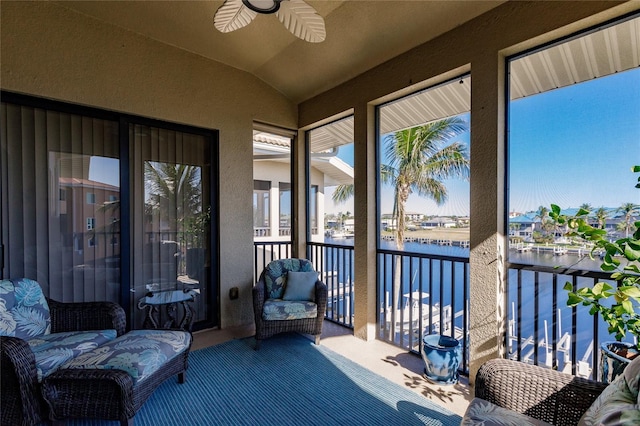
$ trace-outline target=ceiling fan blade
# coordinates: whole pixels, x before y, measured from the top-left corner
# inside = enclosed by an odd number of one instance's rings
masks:
[[[287,29],[297,37],[309,42],[316,43],[324,41],[326,37],[325,24],[323,18],[317,14],[316,10],[302,0],[285,0],[280,4],[280,8],[276,13],[277,17]]]
[[[225,33],[237,30],[249,24],[257,15],[257,13],[244,6],[242,0],[226,0],[224,4],[217,10],[214,16],[214,26],[221,32]]]

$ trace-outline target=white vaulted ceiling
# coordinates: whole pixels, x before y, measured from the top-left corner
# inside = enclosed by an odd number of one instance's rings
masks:
[[[430,40],[482,14],[505,2],[501,1],[409,0],[306,0],[325,20],[326,40],[320,43],[308,43],[292,35],[274,15],[258,15],[248,26],[229,33],[222,33],[215,29],[213,19],[216,11],[224,2],[220,0],[200,1],[179,0],[169,1],[74,1],[56,0],[56,4],[147,37],[253,74],[295,102],[301,102],[338,85],[398,55]]]

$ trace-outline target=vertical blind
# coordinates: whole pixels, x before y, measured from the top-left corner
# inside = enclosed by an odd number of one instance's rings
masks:
[[[119,256],[119,204],[118,122],[5,103],[1,104],[2,123],[1,129],[2,159],[2,205],[3,241],[5,245],[5,278],[29,277],[38,281],[48,296],[61,301],[118,300],[120,291]]]

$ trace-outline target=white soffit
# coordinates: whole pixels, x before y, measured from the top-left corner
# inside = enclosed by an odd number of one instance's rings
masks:
[[[329,151],[336,147],[343,145],[349,144],[354,142],[354,125],[353,116],[348,117],[312,130],[308,133],[310,144],[310,151],[313,153],[317,153]]]
[[[352,184],[354,177],[354,169],[338,157],[311,157],[311,166],[324,174],[324,186],[332,186],[342,184]]]
[[[396,131],[413,127],[444,118],[461,114],[470,110],[471,90],[471,79],[468,75],[458,80],[446,83],[409,96],[385,105],[380,108],[380,134],[384,135]]]
[[[579,83],[635,68],[640,67],[640,16],[572,40],[553,46],[512,61],[510,72],[510,96],[512,100]]]
[[[514,100],[640,67],[640,16],[533,53],[511,61],[510,76],[510,99]],[[380,110],[380,131],[382,135],[464,113],[470,111],[471,90],[471,78],[467,76],[461,79],[417,93],[382,106]],[[353,118],[312,130],[312,152],[318,152],[353,141]]]

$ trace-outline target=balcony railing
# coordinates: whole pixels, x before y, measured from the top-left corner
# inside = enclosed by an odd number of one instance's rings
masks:
[[[459,369],[463,374],[468,374],[469,347],[468,343],[469,321],[469,258],[386,250],[378,250],[378,299],[379,303],[378,338],[415,353],[420,353],[423,333],[453,336],[460,341],[463,349]]]
[[[269,227],[254,227],[254,237],[267,237],[271,236],[271,228]]]
[[[613,339],[608,333],[606,323],[597,315],[590,315],[587,307],[580,306],[572,308],[566,305],[567,291],[563,289],[566,282],[570,282],[574,289],[586,286],[592,286],[599,281],[607,281],[608,275],[602,272],[573,269],[561,269],[549,266],[536,266],[511,263],[509,267],[508,285],[506,290],[507,310],[507,331],[505,337],[507,356],[512,359],[559,370],[569,374],[595,379],[594,372],[599,363],[599,347],[602,342]]]
[[[258,281],[257,280],[267,264],[274,260],[287,258],[291,257],[292,249],[291,241],[273,241],[269,242],[259,241],[261,242],[254,241],[254,281]]]
[[[354,295],[354,277],[353,246],[322,243],[308,242],[307,253],[309,259],[321,273],[321,278],[328,288],[328,302],[325,317],[329,320],[353,329]]]
[[[594,378],[593,372],[599,361],[598,347],[600,343],[611,339],[604,322],[597,316],[591,316],[585,307],[566,307],[565,282],[570,281],[575,288],[593,284],[609,276],[601,272],[510,263],[505,293],[506,311],[504,340],[508,358],[547,367],[578,376]],[[378,339],[420,354],[422,334],[427,333],[450,335],[460,340],[463,346],[463,358],[459,368],[462,374],[469,374],[469,307],[470,285],[468,258],[378,249]],[[321,277],[328,287],[330,297],[325,318],[353,329],[354,295],[354,246],[309,242],[306,255],[321,273]],[[292,245],[288,242],[255,242],[256,277],[269,261],[290,256]]]

